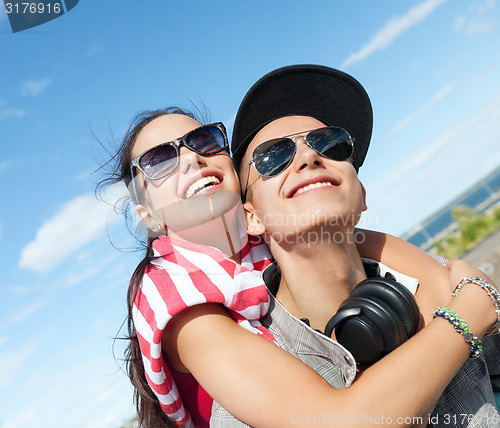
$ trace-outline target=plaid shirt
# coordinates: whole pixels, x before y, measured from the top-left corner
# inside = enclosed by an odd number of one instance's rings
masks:
[[[286,311],[280,303],[270,294],[270,311],[260,321],[274,336],[276,344],[304,362],[317,372],[334,387],[341,388],[349,386],[354,380],[356,372],[356,366],[355,361],[350,352],[337,342],[315,331],[304,323],[298,320]],[[250,426],[235,418],[214,400],[210,422],[210,427],[240,428]]]
[[[444,391],[426,425],[430,428],[500,428],[500,416],[496,408],[492,388],[492,382],[497,388],[500,377],[500,335],[494,335],[483,339],[483,354],[478,358],[469,358],[460,369]],[[339,388],[347,387],[353,382],[356,370],[355,362],[351,354],[338,343],[315,331],[288,313],[276,299],[270,296],[270,312],[260,321],[273,335],[278,345],[310,366],[334,387]],[[214,401],[210,422],[210,426],[227,428],[250,427],[234,417]],[[265,275],[266,285],[271,285]],[[275,275],[271,281],[279,279]]]
[[[491,383],[494,391],[500,394],[500,333],[495,335],[486,337],[482,339],[483,345],[483,352],[491,379]]]

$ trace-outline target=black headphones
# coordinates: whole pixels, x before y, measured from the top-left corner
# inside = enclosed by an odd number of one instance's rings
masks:
[[[361,282],[351,293],[348,299],[343,302],[337,312],[327,323],[324,334],[331,337],[334,328],[336,340],[352,353],[357,363],[361,365],[372,364],[402,344],[417,332],[420,322],[420,312],[413,296],[407,288],[393,279],[378,277],[372,277]]]
[[[395,280],[391,274],[387,274],[385,278],[380,276],[380,270],[378,264],[363,261],[368,278],[357,285],[348,298],[340,306],[337,312],[326,325],[324,334],[330,338],[335,328],[336,341],[350,351],[358,365],[371,365],[412,337],[418,330],[420,322],[420,312],[413,295],[405,286]],[[275,294],[281,275],[278,268],[275,264],[271,271],[265,270],[263,277],[271,292]],[[302,319],[307,325],[308,319]]]

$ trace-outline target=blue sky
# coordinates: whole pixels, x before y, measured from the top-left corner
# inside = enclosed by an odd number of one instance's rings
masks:
[[[367,188],[369,209],[364,221],[365,226],[397,235],[404,233],[500,164],[500,6],[497,0],[388,0],[379,2],[318,0],[240,1],[110,1],[83,0],[69,13],[39,27],[12,34],[2,3],[0,7],[0,169],[2,209],[0,215],[0,427],[114,427],[133,415],[130,386],[113,355],[113,341],[126,315],[125,301],[128,280],[140,256],[122,218],[92,193],[101,176],[93,173],[108,157],[100,142],[112,151],[137,111],[172,105],[206,107],[214,121],[224,121],[229,129],[243,95],[258,78],[274,68],[293,63],[317,63],[339,68],[355,76],[367,89],[374,107],[374,130],[371,146],[359,176]],[[112,205],[124,192],[119,186],[109,189],[104,198]],[[119,360],[123,346],[119,340],[114,347]]]

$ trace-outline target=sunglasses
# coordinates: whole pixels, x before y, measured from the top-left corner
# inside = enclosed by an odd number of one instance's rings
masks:
[[[253,164],[257,172],[264,177],[273,177],[278,175],[282,172],[291,164],[296,152],[296,141],[303,138],[308,146],[320,155],[329,159],[337,161],[346,161],[353,155],[353,140],[350,135],[345,129],[334,126],[328,126],[309,131],[303,136],[291,137],[300,133],[291,134],[287,136],[266,141],[255,148],[252,155],[252,160],[249,161],[249,165]],[[250,169],[249,169],[244,192],[244,201],[246,198]]]
[[[199,127],[172,141],[161,144],[150,149],[140,155],[131,161],[131,168],[136,167],[145,176],[149,179],[154,180],[163,178],[171,174],[177,167],[179,163],[180,151],[180,147],[184,146],[199,155],[206,156],[214,155],[224,150],[228,150],[228,142],[225,127],[221,122]]]

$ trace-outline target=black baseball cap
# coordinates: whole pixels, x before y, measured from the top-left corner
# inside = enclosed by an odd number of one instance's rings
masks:
[[[305,64],[286,66],[270,72],[257,81],[246,94],[238,110],[234,125],[231,146],[235,168],[239,171],[241,161],[253,137],[267,124],[278,118],[292,115],[311,116],[330,126],[337,126],[346,129],[354,140],[354,149],[353,162],[356,170],[362,165],[368,149],[372,131],[373,115],[370,99],[361,84],[351,76],[341,71],[326,66]]]

